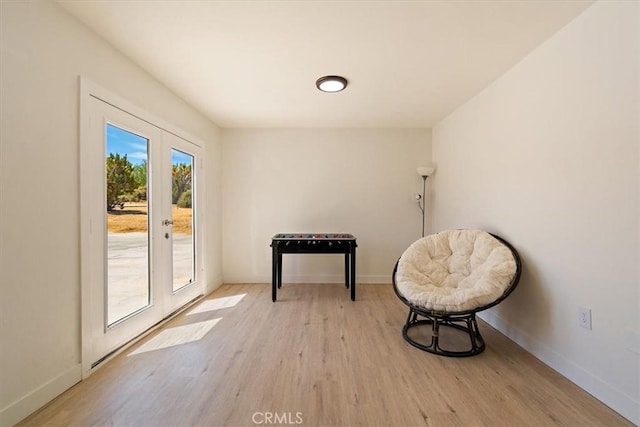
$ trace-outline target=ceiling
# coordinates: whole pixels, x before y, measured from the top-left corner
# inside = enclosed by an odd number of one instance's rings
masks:
[[[429,128],[491,83],[589,6],[593,1],[564,0],[374,1],[173,1],[145,0],[128,1],[106,0],[80,1],[58,0],[59,4],[216,124],[224,128]],[[320,93],[315,86],[315,80],[326,74],[338,74],[350,80],[347,89],[338,93]]]

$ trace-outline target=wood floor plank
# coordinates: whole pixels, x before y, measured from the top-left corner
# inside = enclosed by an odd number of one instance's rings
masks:
[[[343,284],[283,284],[276,303],[271,303],[270,285],[224,285],[194,308],[186,311],[22,422],[20,426],[245,426],[257,425],[354,426],[631,426],[629,422],[527,353],[501,334],[482,322],[480,327],[487,344],[485,352],[475,357],[458,359],[440,357],[415,349],[404,341],[400,332],[408,313],[389,285],[358,285],[358,300],[352,303]],[[194,341],[177,345],[174,340],[181,332]]]

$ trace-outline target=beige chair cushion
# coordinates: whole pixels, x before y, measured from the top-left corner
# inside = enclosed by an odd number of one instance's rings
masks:
[[[516,273],[516,262],[509,248],[488,233],[480,230],[449,230],[422,238],[413,243],[400,258],[396,274],[396,286],[399,293],[412,304],[427,310],[449,313],[462,312],[476,309],[492,303],[501,297],[509,286]]]

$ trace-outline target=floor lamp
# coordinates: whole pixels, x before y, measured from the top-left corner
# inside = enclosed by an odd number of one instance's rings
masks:
[[[423,187],[422,194],[416,195],[417,202],[422,214],[422,238],[425,234],[425,199],[426,181],[428,177],[434,173],[435,168],[428,166],[421,166],[417,168],[417,173],[422,177],[423,181]]]

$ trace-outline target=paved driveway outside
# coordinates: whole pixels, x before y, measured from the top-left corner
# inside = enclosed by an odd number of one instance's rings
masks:
[[[148,245],[146,233],[135,232],[137,233],[108,233],[108,316],[110,324],[135,311],[148,305],[149,301]],[[192,235],[173,233],[173,282],[175,290],[187,284],[192,276]]]

